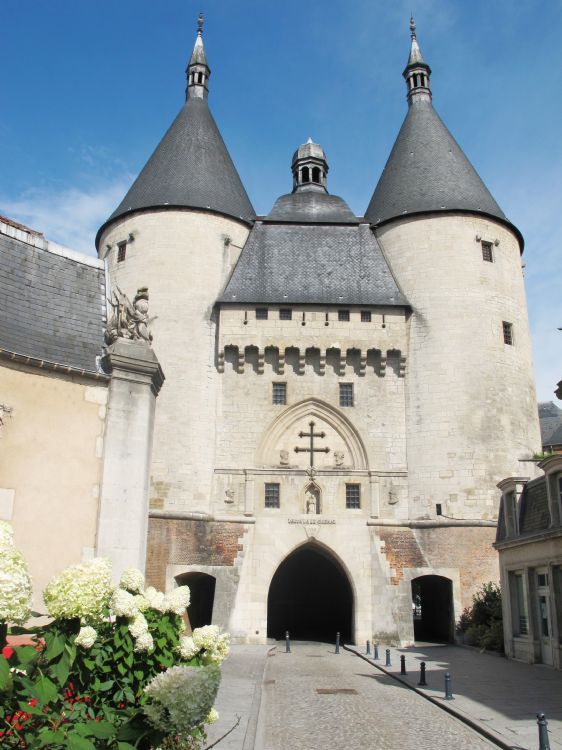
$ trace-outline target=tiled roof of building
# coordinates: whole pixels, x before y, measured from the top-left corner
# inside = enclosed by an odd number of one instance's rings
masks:
[[[277,224],[258,222],[253,228],[220,301],[243,303],[300,303],[387,305],[403,306],[409,304],[398,288],[375,238],[368,225]]]
[[[505,215],[433,107],[430,100],[420,100],[411,104],[385,167],[369,204],[365,217],[371,224],[378,224],[390,219],[423,212],[462,210],[487,214],[505,221]]]
[[[347,204],[341,197],[318,191],[308,191],[302,190],[278,197],[270,213],[265,217],[265,221],[282,222],[303,223],[358,224],[360,220],[355,216]]]
[[[53,245],[51,250],[40,234],[34,232],[35,242],[29,242],[4,232],[0,229],[0,350],[90,373],[98,373],[96,357],[101,354],[105,321],[105,276],[103,266],[99,261],[81,256]]]
[[[521,536],[545,530],[549,528],[551,519],[548,504],[546,481],[544,477],[528,482],[523,491],[520,503],[519,530]]]
[[[552,402],[541,402],[538,406],[541,435],[541,443],[544,448],[562,445],[562,410]]]

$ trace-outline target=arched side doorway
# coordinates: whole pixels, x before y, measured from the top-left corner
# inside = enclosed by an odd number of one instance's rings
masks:
[[[341,565],[328,551],[318,544],[309,543],[298,548],[281,563],[271,581],[268,597],[268,637],[279,639],[284,637],[285,631],[289,631],[292,639],[334,642],[338,631],[343,642],[351,643],[353,630],[353,592],[348,576]]]
[[[454,615],[452,581],[442,576],[434,575],[427,575],[412,579],[412,608],[414,624],[414,636],[416,641],[453,642],[454,638]]]
[[[192,629],[211,624],[213,611],[216,580],[213,576],[200,572],[193,572],[184,574],[178,578],[179,585],[187,585],[190,589],[190,604],[187,610],[190,625]]]

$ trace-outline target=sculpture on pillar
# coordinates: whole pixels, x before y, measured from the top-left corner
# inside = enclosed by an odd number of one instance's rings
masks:
[[[108,346],[112,344],[119,338],[144,341],[150,346],[153,338],[149,328],[155,317],[150,318],[148,314],[148,287],[143,287],[138,289],[132,303],[123,291],[117,286],[109,303],[112,309],[105,333],[105,342]]]

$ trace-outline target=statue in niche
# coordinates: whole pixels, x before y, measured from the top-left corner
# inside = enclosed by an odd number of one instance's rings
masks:
[[[224,502],[228,504],[230,504],[234,503],[234,499],[235,493],[233,489],[228,487],[225,491],[225,498]]]
[[[139,288],[132,303],[117,285],[109,302],[112,309],[104,336],[106,345],[111,345],[119,338],[144,341],[150,346],[153,338],[149,326],[155,317],[150,318],[148,314],[148,287]]]
[[[307,515],[314,514],[320,514],[320,492],[317,487],[313,485],[309,485],[305,493],[305,512]]]
[[[344,461],[345,455],[343,451],[334,451],[334,463],[336,467],[342,467],[344,463]]]
[[[284,466],[288,466],[289,464],[289,451],[287,450],[282,449],[281,451],[280,449],[280,465]]]

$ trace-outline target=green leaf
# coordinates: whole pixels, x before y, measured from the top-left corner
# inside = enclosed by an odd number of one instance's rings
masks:
[[[70,658],[67,652],[64,652],[61,658],[52,668],[52,672],[60,686],[64,686],[68,678],[69,673],[70,669]]]
[[[12,678],[10,672],[10,668],[8,662],[4,656],[0,654],[0,692],[4,692],[8,689],[12,682]]]
[[[18,703],[20,710],[24,711],[29,714],[43,716],[43,709],[36,705],[32,706],[27,702],[23,701],[19,701]]]
[[[46,745],[54,743],[61,744],[65,742],[65,736],[63,732],[46,729],[41,732],[38,737],[39,741],[39,747],[43,747]]]
[[[65,643],[65,638],[62,633],[58,633],[53,637],[47,637],[47,647],[44,652],[44,656],[49,662],[58,656],[64,651]]]
[[[114,680],[109,680],[104,682],[100,682],[97,689],[100,691],[106,691],[112,688],[114,684]]]
[[[47,704],[58,696],[58,690],[55,684],[48,678],[42,675],[41,675],[34,685],[33,692],[42,704]]]
[[[82,736],[88,736],[100,739],[108,739],[114,736],[116,732],[116,728],[109,721],[98,721],[94,720],[92,721],[88,721],[84,724],[80,724],[75,727],[76,731]]]
[[[67,746],[68,750],[96,750],[95,745],[88,739],[82,736],[74,731],[70,731],[67,736]]]
[[[83,659],[82,662],[87,669],[89,670],[93,670],[96,665],[96,664],[93,660],[89,659]]]
[[[117,741],[117,746],[118,750],[136,750],[135,746],[134,746],[127,742]]]
[[[39,652],[32,646],[27,645],[25,646],[20,646],[15,648],[15,653],[20,664],[26,664],[39,656]]]

